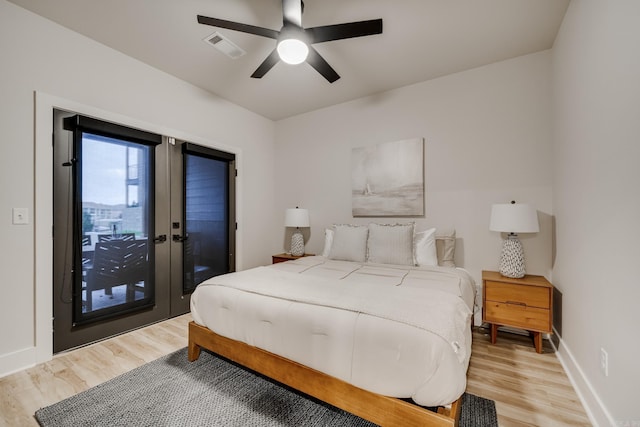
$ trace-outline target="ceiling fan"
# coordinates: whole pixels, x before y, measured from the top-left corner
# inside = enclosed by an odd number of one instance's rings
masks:
[[[378,34],[382,34],[382,19],[378,19],[307,28],[302,28],[302,15],[304,4],[301,0],[283,0],[283,26],[279,31],[251,25],[199,15],[197,17],[198,23],[261,36],[277,40],[277,46],[252,74],[252,78],[261,78],[280,60],[292,64],[298,64],[306,61],[328,81],[332,83],[341,77],[311,45],[317,43]]]

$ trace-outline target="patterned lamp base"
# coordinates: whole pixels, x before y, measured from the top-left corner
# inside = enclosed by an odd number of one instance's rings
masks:
[[[513,278],[521,278],[525,276],[524,250],[521,243],[518,239],[516,235],[509,235],[507,239],[504,240],[500,261],[500,266],[499,271],[503,276]]]
[[[292,235],[291,242],[291,255],[296,256],[300,256],[304,255],[304,242],[303,235],[297,227]]]

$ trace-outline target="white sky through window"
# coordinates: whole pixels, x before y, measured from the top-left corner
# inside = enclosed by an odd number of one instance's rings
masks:
[[[83,202],[92,202],[109,205],[126,204],[126,146],[118,143],[111,143],[102,138],[94,138],[89,134],[83,134],[82,169],[82,193]]]

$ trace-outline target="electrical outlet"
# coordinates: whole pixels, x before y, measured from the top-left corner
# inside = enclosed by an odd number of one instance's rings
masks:
[[[600,362],[601,370],[605,376],[608,376],[608,354],[604,348],[600,348]]]

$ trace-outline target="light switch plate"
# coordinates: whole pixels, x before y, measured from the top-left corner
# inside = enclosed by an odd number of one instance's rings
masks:
[[[13,224],[18,225],[24,224],[28,224],[29,222],[29,213],[28,208],[13,208],[12,212],[13,214]]]

